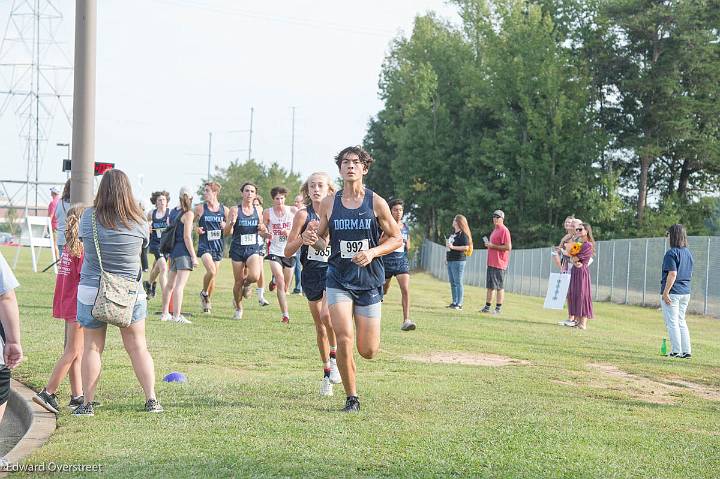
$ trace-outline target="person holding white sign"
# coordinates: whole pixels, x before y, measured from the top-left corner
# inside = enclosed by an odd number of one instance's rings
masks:
[[[201,305],[204,313],[211,313],[211,296],[215,286],[215,282],[220,263],[224,254],[224,246],[223,233],[230,210],[218,201],[218,195],[222,186],[216,182],[209,182],[204,185],[203,195],[205,201],[195,207],[195,215],[198,219],[197,232],[199,236],[197,255],[205,267],[206,273],[203,278],[203,288],[200,293]]]
[[[343,189],[323,200],[318,213],[319,221],[310,223],[303,234],[303,242],[322,252],[330,244],[331,252],[326,278],[326,291],[332,325],[338,343],[337,361],[347,398],[343,412],[359,412],[360,408],[355,379],[356,369],[353,354],[353,318],[356,334],[357,351],[366,359],[372,359],[380,349],[381,303],[385,278],[383,263],[381,257],[401,247],[403,243],[398,224],[393,218],[386,201],[364,185],[363,180],[374,160],[365,150],[359,147],[348,147],[339,152],[335,159],[343,181]],[[380,229],[387,235],[387,240],[380,244]]]
[[[325,173],[313,173],[302,186],[301,190],[304,203],[306,207],[298,210],[293,220],[293,224],[284,253],[285,257],[291,257],[300,251],[300,260],[303,266],[301,273],[301,281],[315,325],[317,343],[323,365],[323,378],[320,390],[320,396],[331,396],[333,392],[333,384],[339,384],[341,380],[336,361],[336,339],[332,326],[325,293],[326,274],[330,252],[329,246],[322,250],[317,250],[312,246],[304,245],[301,235],[306,229],[310,222],[320,220],[317,212],[320,207],[321,201],[330,194],[335,193],[335,188],[330,177]]]
[[[296,208],[284,205],[289,190],[281,186],[275,186],[271,191],[273,206],[264,211],[263,220],[270,233],[270,243],[268,254],[265,259],[270,262],[270,267],[277,289],[277,296],[282,316],[281,321],[287,324],[290,320],[287,299],[287,294],[294,269],[295,261],[294,256],[285,257],[285,248],[290,231],[292,227]]]
[[[232,236],[230,250],[234,279],[233,295],[235,311],[233,319],[240,320],[243,316],[242,300],[249,295],[250,285],[258,280],[262,266],[262,262],[260,254],[259,236],[267,237],[265,225],[261,221],[262,209],[253,203],[257,194],[257,188],[253,183],[247,182],[240,187],[243,197],[242,203],[230,209],[229,218],[224,230],[225,236]]]

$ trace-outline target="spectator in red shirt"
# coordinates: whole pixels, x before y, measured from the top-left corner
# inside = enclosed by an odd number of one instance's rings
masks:
[[[505,213],[501,210],[496,210],[493,214],[493,219],[494,229],[490,236],[489,240],[485,238],[485,246],[488,250],[486,284],[487,290],[486,303],[480,312],[485,313],[490,313],[493,297],[493,293],[496,292],[496,305],[493,314],[500,314],[504,298],[504,280],[509,261],[510,253],[512,247],[510,231],[504,224]]]

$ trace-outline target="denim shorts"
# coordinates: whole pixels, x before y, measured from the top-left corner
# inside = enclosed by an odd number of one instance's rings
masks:
[[[77,306],[77,320],[81,327],[91,329],[96,329],[108,324],[97,320],[92,315],[93,305],[86,305],[78,301]],[[131,324],[144,320],[147,314],[147,299],[137,300],[134,306]]]
[[[171,257],[170,267],[170,271],[188,270],[192,271],[194,268],[192,262],[191,256],[179,256],[177,257]]]

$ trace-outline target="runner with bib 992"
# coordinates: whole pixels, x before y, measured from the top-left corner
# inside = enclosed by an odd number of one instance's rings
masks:
[[[398,224],[393,217],[386,201],[364,185],[363,180],[374,160],[362,147],[349,147],[342,150],[335,158],[343,183],[343,190],[328,196],[321,202],[318,221],[311,221],[302,235],[304,244],[312,246],[318,251],[323,251],[329,243],[331,250],[326,277],[326,293],[332,325],[337,341],[337,363],[347,397],[343,412],[358,412],[360,408],[355,379],[356,367],[353,355],[353,319],[355,325],[357,349],[363,358],[372,359],[379,351],[381,323],[381,305],[385,275],[381,257],[401,247],[403,242]],[[385,233],[387,239],[380,245],[380,230]]]

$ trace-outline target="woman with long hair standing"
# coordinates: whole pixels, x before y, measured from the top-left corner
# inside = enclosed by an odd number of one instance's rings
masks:
[[[148,226],[144,213],[134,199],[128,176],[120,170],[113,169],[106,172],[101,180],[93,207],[86,209],[80,222],[80,237],[83,243],[84,255],[77,295],[77,321],[83,327],[84,345],[82,365],[82,382],[85,402],[72,413],[77,416],[94,416],[93,402],[101,371],[101,358],[105,343],[107,324],[94,318],[92,314],[94,303],[99,291],[101,271],[100,258],[94,242],[94,230],[97,230],[97,241],[101,246],[102,270],[137,282],[137,295],[130,325],[120,329],[123,344],[131,360],[132,366],[145,394],[145,411],[150,412],[161,412],[162,408],[155,396],[155,377],[153,360],[148,350],[145,335],[145,321],[147,310],[146,295],[140,283],[141,275],[140,252],[143,246],[148,244]]]
[[[446,244],[447,250],[446,257],[448,269],[448,275],[451,289],[452,303],[447,307],[458,310],[462,310],[464,295],[464,288],[463,284],[464,270],[466,262],[466,252],[473,247],[472,235],[466,218],[462,215],[456,215],[452,222],[453,232],[448,239]]]
[[[592,229],[589,223],[582,223],[576,227],[577,238],[581,245],[579,252],[575,253],[569,249],[565,251],[572,263],[570,286],[569,291],[569,314],[575,318],[575,327],[585,330],[587,326],[587,319],[593,319],[593,313],[591,283],[591,279],[589,269],[589,264],[594,253],[595,243],[592,233]]]
[[[192,208],[192,191],[186,187],[181,187],[179,194],[179,206],[170,212],[170,222],[178,222],[175,231],[175,240],[173,248],[170,254],[171,263],[166,290],[163,290],[163,307],[161,320],[166,321],[168,320],[183,324],[191,324],[181,313],[185,286],[194,267],[199,264],[192,241],[192,234],[194,215]],[[173,302],[173,316],[168,312],[171,298]]]
[[[670,248],[665,254],[662,266],[661,293],[661,305],[671,344],[671,351],[669,356],[687,359],[691,358],[691,347],[690,336],[685,317],[690,297],[690,286],[693,270],[694,260],[688,248],[688,240],[686,230],[682,224],[673,224],[667,232],[669,238]]]

